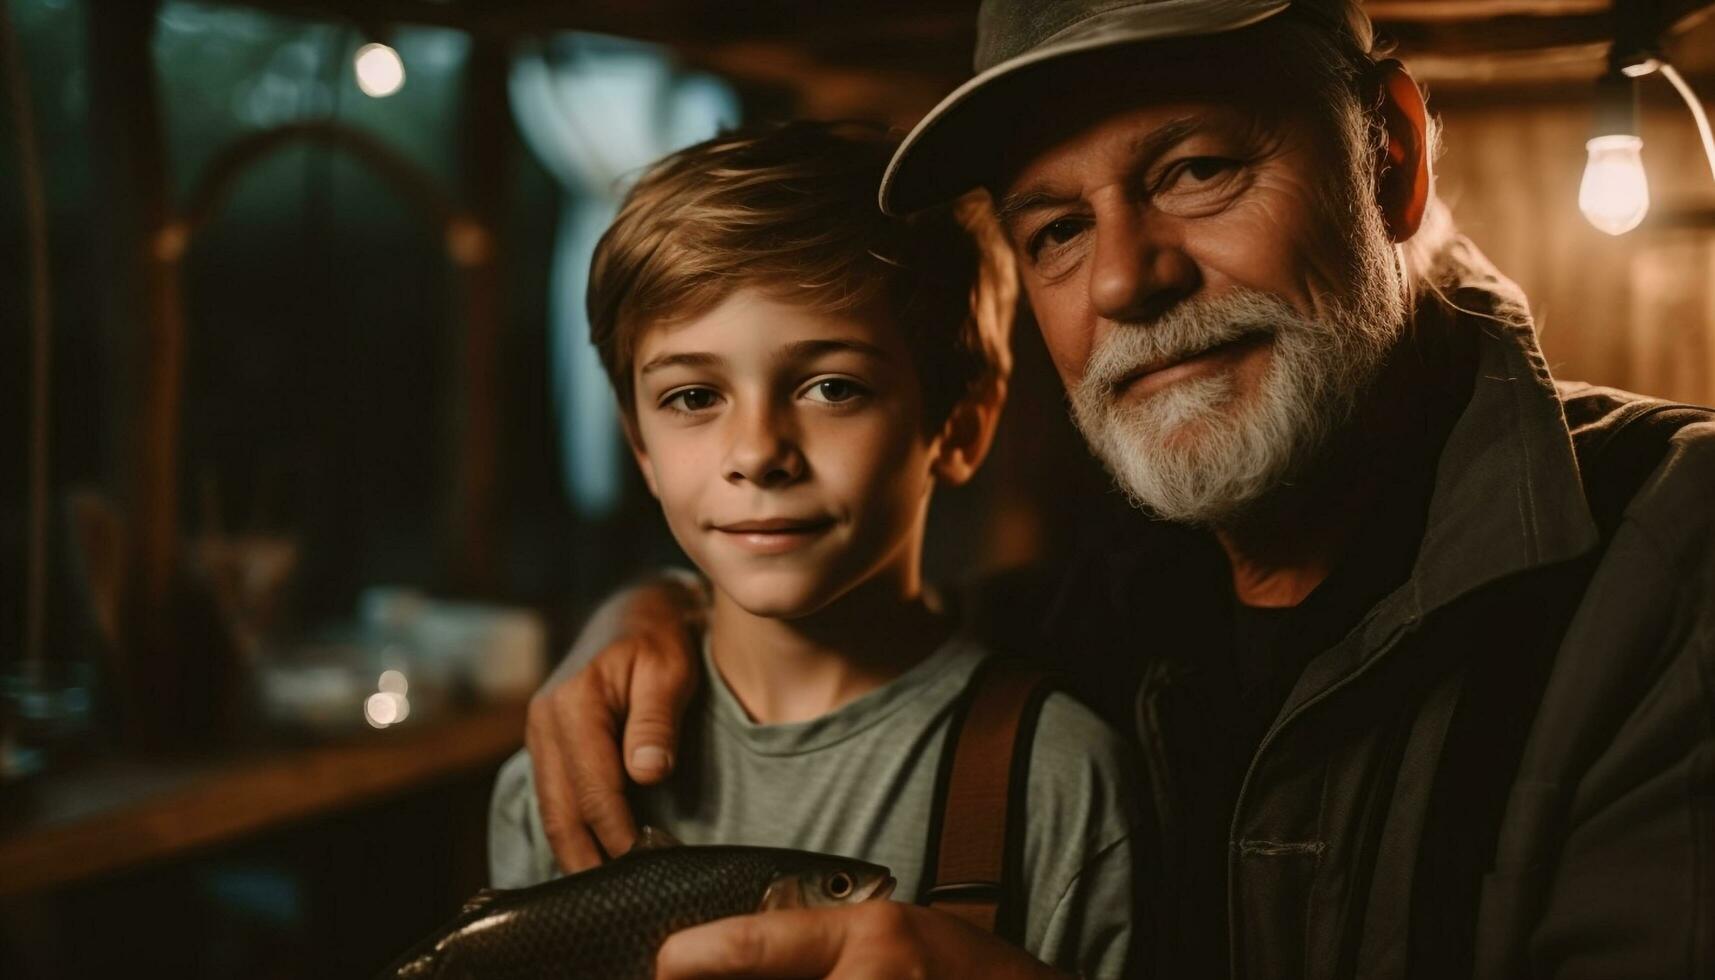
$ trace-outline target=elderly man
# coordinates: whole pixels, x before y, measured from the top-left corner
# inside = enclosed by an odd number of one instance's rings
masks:
[[[993,583],[970,616],[1000,644],[1054,656],[1098,705],[1140,738],[1154,804],[1143,957],[1160,977],[1710,976],[1715,964],[1715,429],[1709,414],[1549,378],[1523,300],[1451,226],[1431,187],[1434,126],[1406,69],[1373,53],[1369,22],[1352,0],[986,0],[979,16],[977,76],[946,99],[906,140],[881,191],[882,207],[899,214],[977,186],[989,187],[1017,254],[1028,299],[1088,443],[1139,509],[1100,527],[1091,558],[1061,573],[1057,599],[1037,603],[1021,582]],[[664,585],[615,600],[592,663],[536,698],[528,732],[546,824],[563,864],[580,867],[631,843],[621,782],[658,780],[671,765],[677,713],[689,690],[683,606]],[[894,906],[761,914],[679,933],[661,952],[662,976],[1040,976],[1047,970],[945,915]]]

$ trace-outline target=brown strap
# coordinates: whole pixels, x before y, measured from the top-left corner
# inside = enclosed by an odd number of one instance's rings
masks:
[[[996,931],[1006,878],[1009,814],[1015,779],[1021,778],[1022,767],[1015,765],[1020,739],[1028,711],[1045,691],[1048,678],[1043,672],[998,659],[985,665],[973,682],[962,724],[950,737],[956,737],[944,798],[933,885],[924,896],[927,905],[953,914],[987,931]]]

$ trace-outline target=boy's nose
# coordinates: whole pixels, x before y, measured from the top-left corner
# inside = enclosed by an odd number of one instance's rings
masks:
[[[736,420],[737,430],[725,461],[726,479],[733,483],[748,482],[761,487],[774,487],[794,482],[803,476],[806,466],[796,438],[775,414],[766,410],[744,413]]]

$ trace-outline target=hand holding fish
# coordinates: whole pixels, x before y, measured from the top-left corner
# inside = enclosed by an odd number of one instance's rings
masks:
[[[636,838],[636,826],[623,794],[626,778],[645,785],[658,782],[671,773],[680,720],[698,681],[689,631],[700,622],[705,600],[694,576],[663,575],[611,599],[591,618],[575,648],[530,702],[526,732],[544,829],[560,867],[571,873],[600,865],[603,856],[627,853]]]
[[[785,978],[826,977],[832,980],[863,980],[867,978],[932,977],[942,980],[1066,980],[1066,976],[1035,960],[1021,950],[946,913],[885,900],[846,906],[779,910],[725,919],[681,931],[669,937],[656,958],[656,980],[713,980],[717,978]]]
[[[897,883],[886,867],[843,857],[776,848],[733,846],[684,847],[664,833],[646,827],[633,851],[595,869],[522,889],[480,891],[444,926],[414,946],[381,974],[381,980],[437,980],[553,978],[560,980],[648,980],[661,943],[674,931],[721,918],[760,911],[820,908],[856,904],[885,904]]]

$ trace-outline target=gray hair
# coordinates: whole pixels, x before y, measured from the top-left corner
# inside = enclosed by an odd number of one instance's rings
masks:
[[[1392,51],[1385,43],[1377,44],[1372,25],[1359,0],[1342,0],[1335,18],[1296,16],[1297,6],[1261,25],[1286,33],[1291,42],[1271,48],[1279,69],[1296,77],[1332,115],[1328,120],[1340,136],[1359,188],[1367,192],[1358,199],[1338,203],[1348,209],[1367,207],[1374,200],[1376,169],[1366,164],[1368,155],[1386,152],[1386,131],[1378,111],[1379,94],[1371,86],[1374,70]],[[1447,277],[1448,252],[1458,234],[1450,212],[1440,199],[1432,182],[1422,223],[1412,237],[1399,246],[1408,296],[1415,301],[1439,290],[1437,283]],[[1426,132],[1427,152],[1432,163],[1441,153],[1441,124],[1431,113]]]

